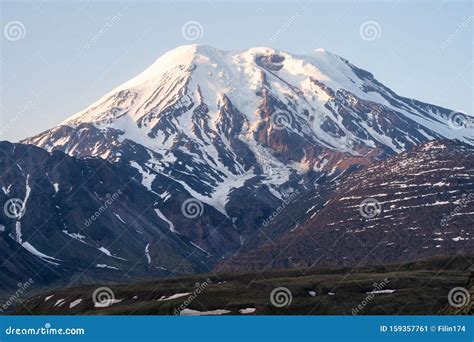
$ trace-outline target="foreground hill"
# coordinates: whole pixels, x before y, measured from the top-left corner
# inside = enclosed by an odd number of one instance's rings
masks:
[[[352,268],[342,267],[320,267],[233,274],[211,274],[191,277],[139,282],[134,284],[122,285],[99,284],[91,286],[55,289],[33,297],[16,307],[15,314],[88,315],[174,315],[248,314],[255,315],[336,314],[340,315],[399,314],[473,314],[472,307],[468,303],[458,308],[449,305],[448,296],[453,287],[462,287],[474,294],[472,270],[473,256],[458,255],[433,258],[407,263]]]

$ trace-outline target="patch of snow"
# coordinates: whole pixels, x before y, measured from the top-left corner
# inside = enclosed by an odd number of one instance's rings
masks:
[[[397,290],[390,289],[387,289],[383,290],[378,290],[367,292],[367,294],[389,294],[394,292]]]
[[[58,307],[64,304],[65,300],[65,298],[57,300],[55,304],[54,303],[54,307]]]
[[[69,308],[73,308],[82,302],[82,299],[78,299],[70,303]]]
[[[59,261],[61,261],[60,260],[42,253],[39,251],[32,245],[28,242],[24,242],[23,244],[22,242],[22,247],[26,249],[27,251],[46,262],[50,263],[54,265],[58,265],[58,263],[52,261],[52,260]]]
[[[145,248],[145,256],[146,254],[148,264],[151,264],[152,259],[151,258],[150,252],[149,251],[149,247],[150,243],[148,243]]]
[[[238,311],[242,314],[250,314],[255,312],[256,310],[256,308],[244,308],[246,309],[241,309]]]
[[[164,296],[159,299],[156,300],[160,301],[166,301],[175,299],[180,298],[186,296],[188,296],[192,293],[188,292],[186,293],[180,293],[172,295],[168,297],[166,297]]]
[[[191,246],[192,245],[203,252],[207,254],[211,254],[210,253],[199,246],[191,241],[190,242]]]
[[[71,237],[72,238],[77,240],[83,243],[86,243],[83,240],[87,237],[77,233],[70,233],[66,230],[62,230],[63,233]]]
[[[169,226],[170,231],[174,233],[176,233],[175,227],[173,223],[167,218],[166,217],[159,209],[155,209],[155,211],[159,218],[166,222]]]
[[[104,247],[100,247],[99,249],[98,247],[98,250],[110,257],[111,257],[122,260],[126,260],[126,259],[113,255],[111,252]]]
[[[189,309],[185,309],[181,311],[180,312],[180,316],[196,316],[215,315],[221,315],[230,313],[232,311],[221,309],[220,309],[209,311],[200,311]]]
[[[131,161],[130,163],[132,167],[136,168],[141,175],[142,177],[142,183],[148,190],[152,191],[152,184],[154,180],[156,177],[156,175],[149,171],[147,171],[139,164],[135,161]]]
[[[114,214],[122,223],[126,224],[126,223],[120,216],[120,215],[114,212]]]
[[[98,308],[102,308],[111,306],[111,305],[119,303],[123,301],[123,299],[109,299],[111,300],[106,300],[103,302],[96,302],[94,306]]]
[[[96,267],[99,268],[105,268],[110,269],[119,270],[119,268],[112,266],[111,266],[104,264],[97,264]]]

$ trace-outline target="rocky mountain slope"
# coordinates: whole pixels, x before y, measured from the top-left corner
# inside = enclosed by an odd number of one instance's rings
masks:
[[[258,240],[265,243],[231,258],[218,267],[218,271],[230,271],[332,264],[342,265],[371,264],[408,261],[434,255],[457,253],[472,253],[474,249],[472,230],[474,223],[474,148],[450,141],[434,141],[416,147],[412,150],[394,156],[342,178],[334,184],[323,198],[310,194],[295,198],[293,202],[281,211],[260,235],[273,236],[272,241]],[[277,231],[282,221],[292,222],[292,230]]]
[[[95,157],[78,159],[57,151],[51,153],[34,146],[0,142],[0,202],[2,206],[0,213],[0,284],[5,289],[32,278],[37,285],[47,285],[58,281],[76,283],[84,282],[90,279],[110,279],[126,281],[140,277],[201,272],[209,270],[210,256],[185,237],[172,231],[168,221],[155,207],[156,197],[125,169]]]

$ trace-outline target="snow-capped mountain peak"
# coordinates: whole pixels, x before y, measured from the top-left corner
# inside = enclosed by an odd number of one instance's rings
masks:
[[[295,181],[308,174],[336,175],[354,164],[365,164],[391,154],[400,152],[426,141],[441,138],[456,139],[474,145],[474,134],[469,116],[436,106],[399,96],[375,79],[372,74],[355,66],[343,58],[319,48],[306,55],[296,55],[266,47],[258,47],[236,52],[222,51],[209,46],[186,45],[167,52],[142,73],[114,89],[87,108],[68,119],[60,126],[24,141],[52,150],[59,149],[76,156],[92,155],[128,163],[140,172],[150,190],[161,193],[152,180],[161,175],[178,183],[187,193],[230,217],[229,208],[233,191],[262,184],[277,198],[281,198],[283,188],[294,186]]]

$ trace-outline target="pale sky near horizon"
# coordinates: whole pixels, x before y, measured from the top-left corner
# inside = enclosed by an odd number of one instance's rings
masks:
[[[252,47],[266,45],[297,54],[307,53],[317,48],[324,48],[345,58],[354,64],[373,73],[377,79],[399,94],[473,115],[473,1],[300,1],[203,1],[199,2],[167,1],[76,1],[1,1],[1,65],[0,140],[15,141],[41,132],[58,124],[70,116],[86,107],[110,90],[141,72],[165,52],[177,46],[192,43],[210,45],[223,50],[242,50]],[[191,21],[198,22],[202,27],[202,36],[191,42],[182,35],[183,24]],[[361,25],[368,22],[375,28],[375,39],[371,40],[370,31],[360,34]]]

